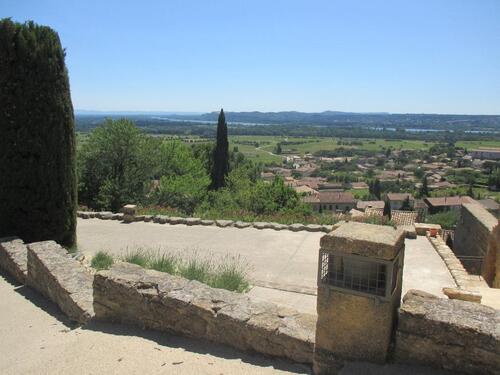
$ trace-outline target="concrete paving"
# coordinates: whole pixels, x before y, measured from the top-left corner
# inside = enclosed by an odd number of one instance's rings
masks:
[[[305,232],[277,231],[270,229],[259,230],[252,228],[244,229],[162,224],[139,222],[124,224],[120,222],[95,219],[78,219],[78,248],[89,258],[99,250],[105,250],[117,255],[138,247],[188,253],[195,249],[201,254],[212,254],[216,256],[223,256],[229,254],[242,256],[251,266],[250,276],[256,286],[249,293],[254,297],[286,305],[307,313],[316,313],[316,288],[319,242],[324,233]],[[406,248],[403,278],[403,293],[412,288],[423,290],[443,297],[442,288],[456,285],[444,263],[426,238],[420,236],[416,239],[405,241]]]

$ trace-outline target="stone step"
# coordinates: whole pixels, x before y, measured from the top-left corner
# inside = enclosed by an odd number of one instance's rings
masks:
[[[92,290],[93,277],[80,262],[76,260],[62,247],[53,241],[44,241],[28,244],[27,261],[27,267],[28,271],[26,284],[41,293],[52,301],[72,320],[83,324],[88,322],[94,316],[93,303],[93,288]]]
[[[0,267],[10,274],[17,282],[24,284],[27,276],[27,248],[23,241],[16,237],[0,238]]]

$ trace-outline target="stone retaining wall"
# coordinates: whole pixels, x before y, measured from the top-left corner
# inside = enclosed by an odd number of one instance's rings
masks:
[[[469,285],[470,277],[468,273],[460,261],[455,255],[453,251],[448,247],[444,241],[441,236],[432,237],[428,236],[429,241],[443,260],[450,272],[457,286],[460,288],[466,289]]]
[[[482,268],[481,274],[488,284],[492,286],[495,270],[495,260],[496,254],[488,253],[488,243],[494,227],[498,224],[498,220],[488,211],[478,204],[468,203],[470,204],[463,204],[460,213],[460,217],[455,231],[454,246],[454,251],[457,256],[478,256],[483,257]]]
[[[23,241],[17,237],[1,238],[0,241],[0,267],[10,274],[15,280],[22,284],[25,283],[27,275],[27,248]]]
[[[96,319],[131,324],[151,329],[175,333],[225,344],[247,351],[251,351],[284,358],[303,363],[312,363],[316,319],[314,315],[304,314],[266,302],[254,302],[244,295],[220,289],[211,288],[201,283],[142,268],[128,263],[117,263],[110,270],[97,272],[94,281],[94,306]]]
[[[333,227],[332,225],[302,224],[298,223],[289,225],[271,222],[247,222],[227,220],[211,220],[196,218],[191,218],[175,217],[163,215],[136,215],[134,221],[152,222],[162,224],[170,224],[175,225],[179,224],[190,225],[194,225],[215,226],[223,228],[228,227],[233,227],[242,229],[252,227],[256,229],[290,230],[295,231],[322,232],[329,233]],[[84,219],[96,218],[104,220],[124,220],[124,215],[120,213],[104,212],[93,212],[77,211],[77,217]]]
[[[68,254],[66,250],[53,241],[45,241],[32,243],[28,245],[27,259],[27,267],[28,271],[27,275],[26,284],[39,292],[55,303],[70,319],[80,323],[86,323],[92,318],[93,314],[92,284],[93,280],[93,276],[87,272],[83,265]]]
[[[410,290],[404,298],[401,306],[395,344],[394,356],[395,362],[437,367],[456,372],[474,374],[500,374],[500,311],[476,303],[457,300],[442,299],[424,292]]]
[[[492,234],[490,237],[489,248],[488,252],[495,255],[495,275],[493,280],[492,287],[496,288],[500,288],[500,222],[494,229]]]

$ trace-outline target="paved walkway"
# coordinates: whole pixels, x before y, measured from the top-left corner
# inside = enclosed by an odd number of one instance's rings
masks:
[[[120,222],[96,219],[78,219],[78,248],[90,258],[96,251],[105,250],[118,255],[138,247],[188,252],[197,249],[200,254],[207,253],[222,256],[227,254],[240,255],[251,264],[252,270],[250,275],[256,286],[249,293],[255,297],[290,306],[304,312],[315,313],[316,307],[316,285],[319,242],[324,233],[280,231],[269,229],[259,230],[252,228],[245,229],[161,224],[140,222],[125,224]],[[405,263],[403,277],[403,295],[408,290],[414,288],[442,296],[442,287],[455,285],[450,273],[439,256],[425,237],[420,236],[414,240],[406,240]]]

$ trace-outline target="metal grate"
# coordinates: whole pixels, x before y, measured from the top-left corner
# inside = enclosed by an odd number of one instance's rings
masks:
[[[388,281],[388,272],[390,272],[391,288],[391,292],[396,289],[399,269],[398,267],[391,267],[391,262],[379,262],[359,256],[353,255],[339,255],[326,252],[321,252],[320,279],[321,283],[338,288],[379,296],[386,296]]]

